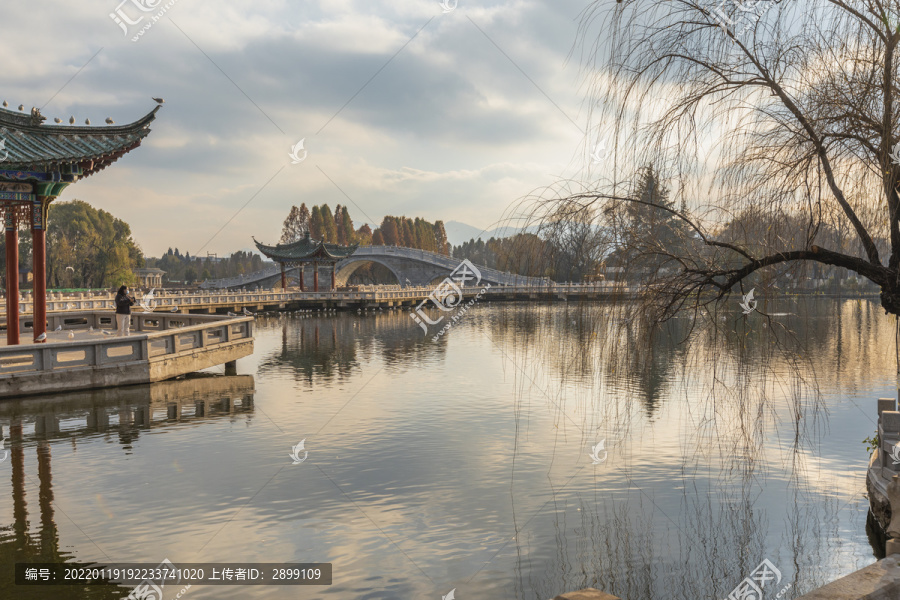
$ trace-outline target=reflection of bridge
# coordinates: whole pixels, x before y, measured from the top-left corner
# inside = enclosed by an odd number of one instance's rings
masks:
[[[359,248],[348,258],[336,263],[336,286],[345,286],[353,273],[361,267],[370,264],[378,264],[386,268],[396,277],[397,283],[413,286],[427,286],[443,279],[459,266],[461,261],[444,255],[422,250],[390,246],[365,246]],[[273,288],[280,280],[280,265],[275,265],[269,268],[242,276],[203,282],[200,287],[207,289],[258,288]],[[512,274],[487,267],[475,265],[481,274],[482,281],[496,285],[546,285],[548,280]],[[297,278],[299,273],[299,267],[286,270],[287,274]]]
[[[129,437],[136,437],[139,431],[193,420],[235,416],[236,413],[253,413],[254,376],[197,376],[145,385],[46,395],[36,398],[11,399],[0,402],[0,425],[14,426],[31,423],[13,443],[27,445],[39,442],[82,437],[88,435],[113,431],[130,432]]]
[[[0,592],[17,590],[13,595],[24,598],[90,598],[98,600],[119,600],[128,592],[118,585],[94,586],[88,595],[81,589],[52,593],[15,587],[12,565],[17,562],[39,562],[71,564],[74,559],[72,541],[61,544],[55,513],[57,509],[52,472],[52,447],[62,451],[64,462],[74,450],[79,439],[102,435],[109,442],[116,433],[121,447],[130,453],[141,435],[152,429],[179,426],[189,422],[194,426],[214,420],[251,419],[254,413],[254,380],[252,376],[216,377],[195,378],[122,388],[46,395],[35,399],[5,400],[0,403],[0,438],[5,438],[7,450],[0,451],[0,457],[11,464],[12,520],[10,524],[0,523],[0,564],[11,566],[0,570]],[[37,461],[26,461],[26,453],[33,447]],[[100,498],[108,490],[96,489],[98,505],[102,506]],[[37,481],[25,471],[27,466],[37,475]],[[26,492],[32,494],[32,499],[26,502]],[[66,520],[71,523],[71,516],[66,514]]]

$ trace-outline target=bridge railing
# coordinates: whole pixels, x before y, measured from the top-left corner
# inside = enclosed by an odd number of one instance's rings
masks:
[[[417,260],[440,266],[452,270],[459,266],[461,260],[441,254],[424,250],[395,246],[361,246],[349,259],[357,259],[369,256],[388,256],[399,257]],[[244,286],[251,286],[258,282],[280,274],[280,264],[242,276],[206,281],[201,284],[202,289],[220,289]],[[524,276],[502,271],[481,265],[475,265],[487,279],[509,285],[544,285],[548,283],[546,279]],[[285,269],[288,273],[298,270],[299,265]]]
[[[225,317],[209,315],[173,315],[145,313],[132,316],[132,324],[137,334],[124,337],[102,335],[94,339],[7,346],[0,346],[0,376],[5,375],[53,371],[86,367],[102,367],[138,361],[148,361],[152,358],[233,343],[253,336],[253,317]],[[51,332],[61,325],[63,330],[108,330],[116,327],[111,314],[93,312],[75,312],[48,316]],[[22,331],[29,331],[31,323],[22,323]]]
[[[351,258],[370,255],[395,256],[421,260],[442,266],[454,270],[462,261],[456,258],[429,251],[417,249],[393,246],[366,246],[358,249]],[[474,265],[486,278],[508,284],[537,285],[546,285],[546,279],[517,275],[480,265]]]
[[[238,307],[278,305],[301,301],[379,301],[424,299],[435,290],[433,286],[402,287],[396,286],[360,286],[350,290],[312,292],[263,290],[255,291],[213,291],[169,293],[157,292],[149,304],[156,312],[145,312],[139,304],[132,308],[134,314],[175,314],[180,310],[203,309],[232,309]],[[609,293],[637,293],[639,288],[613,282],[608,283],[531,285],[492,285],[485,293],[493,295],[513,294],[550,295]],[[66,297],[55,294],[47,299],[47,309],[49,313],[68,313],[82,311],[115,311],[114,294],[81,295]],[[30,295],[24,295],[20,301],[20,317],[32,314],[34,302]],[[468,296],[479,292],[482,286],[464,287],[463,292]],[[0,304],[0,323],[5,313],[5,299]],[[135,295],[140,304],[147,298],[139,293]]]

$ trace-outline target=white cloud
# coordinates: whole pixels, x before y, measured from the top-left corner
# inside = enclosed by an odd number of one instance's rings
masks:
[[[388,2],[348,0],[296,3],[285,0],[241,0],[225,4],[208,0],[180,0],[136,43],[127,40],[109,16],[118,2],[91,0],[75,6],[58,0],[44,0],[41,29],[6,26],[0,47],[30,60],[11,62],[5,73],[9,103],[43,106],[47,116],[90,118],[96,125],[109,115],[121,124],[138,118],[154,107],[150,95],[167,98],[143,145],[111,167],[70,188],[62,199],[81,198],[128,221],[144,251],[153,256],[175,245],[193,253],[283,166],[283,170],[207,248],[221,254],[251,246],[250,235],[274,240],[291,204],[347,204],[356,223],[379,221],[386,214],[464,221],[480,227],[495,222],[516,199],[563,173],[578,171],[584,141],[577,65],[565,65],[574,38],[580,4],[549,6],[521,0],[474,5],[462,0],[455,11],[443,15],[438,2]],[[302,137],[310,156],[302,165],[289,165],[288,151]],[[33,9],[20,5],[8,7],[6,24],[28,21]],[[362,209],[356,209],[316,167],[328,174]],[[420,34],[393,57],[427,21]]]

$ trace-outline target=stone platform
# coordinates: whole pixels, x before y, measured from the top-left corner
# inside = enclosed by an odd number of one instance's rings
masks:
[[[114,336],[114,314],[107,312],[82,311],[48,315],[48,343],[0,347],[0,399],[9,397],[157,382],[222,364],[233,364],[235,360],[253,354],[253,317],[231,317],[169,313],[140,313],[132,315],[132,335],[125,337]],[[22,334],[23,338],[30,337],[26,327]],[[68,339],[69,332],[75,333],[75,339]]]

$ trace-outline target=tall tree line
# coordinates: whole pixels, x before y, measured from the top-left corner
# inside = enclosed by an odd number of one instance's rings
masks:
[[[192,257],[189,253],[181,254],[179,248],[171,248],[159,258],[148,258],[146,262],[148,267],[154,267],[159,268],[166,272],[163,278],[164,285],[188,285],[210,279],[228,278],[265,269],[264,258],[252,252],[238,251],[224,258]]]
[[[429,222],[420,218],[385,216],[380,226],[373,230],[367,223],[356,230],[346,206],[337,205],[333,212],[327,204],[313,206],[310,210],[304,203],[299,207],[293,206],[284,222],[280,243],[285,244],[294,242],[301,239],[308,233],[312,239],[344,245],[391,245],[426,250],[448,255],[451,249],[444,226],[443,221]]]

